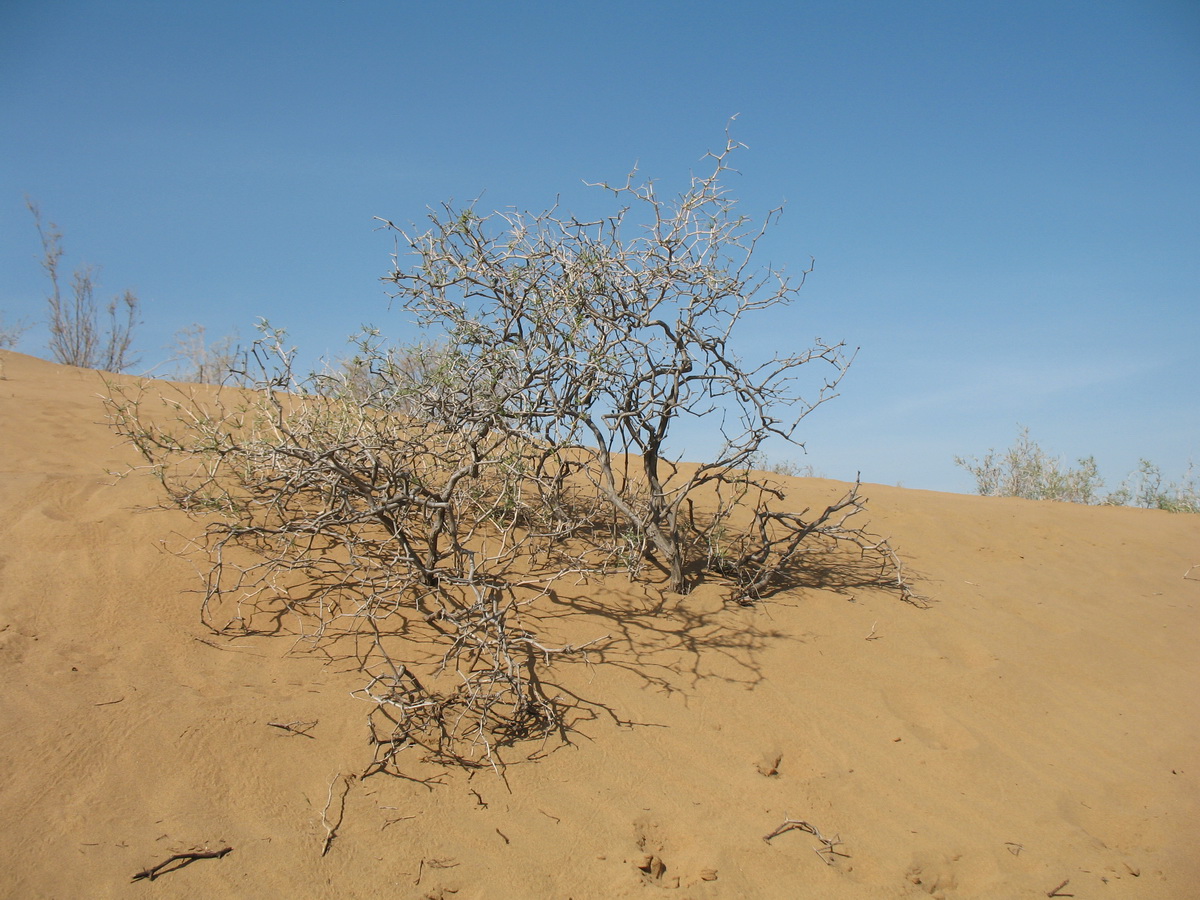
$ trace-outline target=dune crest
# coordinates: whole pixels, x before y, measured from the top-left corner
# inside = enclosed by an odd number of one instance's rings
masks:
[[[569,745],[548,742],[511,755],[503,778],[413,762],[407,778],[366,776],[368,704],[348,696],[362,684],[350,660],[312,653],[288,638],[216,638],[199,624],[195,569],[173,552],[197,526],[177,512],[139,510],[156,502],[153,481],[105,474],[136,461],[103,422],[103,376],[0,350],[0,677],[0,810],[4,816],[0,897],[123,897],[146,890],[160,897],[641,897],[663,892],[691,898],[1042,897],[1055,890],[1080,897],[1186,898],[1200,887],[1200,654],[1200,568],[1200,516],[941,494],[866,485],[874,531],[891,537],[932,608],[920,610],[883,591],[839,583],[834,572],[752,609],[731,608],[714,586],[675,598],[614,578],[565,590],[542,624],[564,640],[613,635],[603,654],[554,666],[554,690],[579,698]],[[846,485],[815,479],[786,479],[796,507],[832,500]],[[184,857],[131,886],[131,879],[178,854]]]

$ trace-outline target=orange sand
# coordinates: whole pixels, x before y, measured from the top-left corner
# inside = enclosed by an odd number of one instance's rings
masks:
[[[148,477],[113,482],[104,472],[136,461],[103,424],[101,375],[4,351],[0,414],[0,896],[16,898],[601,898],[670,896],[682,898],[1036,898],[1056,888],[1079,899],[1200,897],[1200,567],[1200,516],[951,495],[867,485],[874,531],[891,536],[932,608],[919,610],[882,591],[813,586],[782,595],[755,609],[725,609],[711,587],[664,603],[617,580],[580,587],[573,609],[547,610],[550,635],[614,637],[602,660],[561,663],[551,673],[558,687],[608,708],[578,723],[573,746],[546,745],[535,763],[510,753],[506,779],[412,763],[412,776],[440,781],[432,786],[381,775],[345,782],[369,763],[364,702],[348,696],[362,680],[346,663],[315,656],[283,638],[216,638],[199,625],[196,571],[169,550],[198,527],[178,513],[138,511],[156,499]],[[130,885],[133,874],[185,849],[228,847],[233,852]],[[826,866],[813,835],[795,829],[764,841],[787,818],[808,821],[850,856]],[[789,501],[803,507],[841,493],[841,483],[788,479]],[[310,739],[266,724],[317,720]],[[348,784],[336,838],[321,857],[329,823]]]

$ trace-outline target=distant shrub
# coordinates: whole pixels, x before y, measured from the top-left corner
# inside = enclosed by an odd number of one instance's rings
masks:
[[[248,383],[246,372],[248,364],[247,350],[239,344],[235,335],[227,335],[219,339],[208,341],[205,326],[194,324],[176,332],[174,350],[171,360],[175,365],[173,376],[174,380],[203,384],[217,384],[230,383],[245,387]]]
[[[802,464],[791,458],[778,459],[755,453],[748,462],[750,468],[787,477],[796,477],[807,478],[818,477],[812,465]]]
[[[1067,467],[1061,460],[1050,455],[1031,439],[1028,428],[1022,428],[1014,445],[1002,453],[990,449],[983,459],[956,457],[954,462],[975,476],[977,494],[988,496],[1002,496],[1084,503],[1102,503],[1099,492],[1103,485],[1095,460],[1091,457],[1078,460],[1078,468]]]
[[[59,268],[63,254],[62,234],[52,222],[44,229],[39,208],[28,198],[25,203],[33,216],[43,249],[42,266],[49,278],[51,291],[47,298],[49,314],[50,350],[55,361],[66,365],[120,372],[135,365],[137,361],[131,354],[133,332],[136,326],[140,300],[129,290],[111,300],[106,308],[107,325],[95,303],[96,269],[86,265],[78,267],[73,274],[69,295],[62,290]]]
[[[1194,465],[1190,463],[1180,482],[1164,482],[1164,477],[1160,468],[1148,460],[1140,459],[1137,471],[1107,498],[1106,502],[1116,505],[1127,505],[1178,512],[1200,513],[1200,490]]]
[[[5,322],[3,315],[0,313],[0,349],[13,349],[19,342],[22,335],[27,327],[22,322],[9,323]]]
[[[1126,505],[1180,512],[1200,513],[1200,493],[1193,467],[1189,466],[1182,482],[1165,482],[1160,468],[1147,460],[1140,460],[1139,469],[1116,490],[1107,494],[1101,493],[1104,483],[1094,456],[1078,459],[1075,467],[1068,466],[1063,460],[1048,453],[1030,437],[1028,428],[1021,428],[1014,445],[1001,453],[991,449],[982,459],[974,457],[955,457],[955,464],[972,473],[976,482],[976,492],[981,495],[1108,505]]]

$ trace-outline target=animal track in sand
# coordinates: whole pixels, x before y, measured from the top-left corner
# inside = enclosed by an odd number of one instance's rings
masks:
[[[645,884],[665,888],[691,887],[701,882],[710,882],[718,880],[719,872],[715,866],[703,864],[700,858],[684,853],[684,861],[681,866],[675,858],[675,848],[672,848],[663,828],[649,817],[641,817],[633,823],[635,842],[639,853],[626,862],[631,862]],[[664,857],[668,854],[672,856],[672,862],[669,866]]]
[[[958,886],[957,877],[951,864],[957,860],[958,856],[933,860],[927,856],[916,857],[906,873],[906,880],[911,884],[917,886],[936,900],[946,900],[948,891],[955,891]]]
[[[667,876],[667,865],[661,856],[666,843],[657,824],[647,818],[641,818],[633,823],[636,845],[641,854],[633,860],[634,866],[641,874],[644,881],[664,887],[678,887],[678,876]]]

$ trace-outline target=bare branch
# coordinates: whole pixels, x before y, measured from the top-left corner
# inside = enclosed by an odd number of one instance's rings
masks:
[[[232,851],[232,847],[227,846],[219,850],[213,851],[190,851],[174,854],[162,862],[136,873],[131,880],[136,881],[144,879],[153,881],[166,871],[173,871],[200,859],[220,859]],[[168,870],[166,867],[178,861],[180,865]]]
[[[328,852],[344,819],[345,811],[345,801],[352,783],[356,779],[356,775],[339,775],[330,782],[327,802],[321,814],[322,824],[326,831],[320,855],[324,857]],[[333,802],[334,787],[340,779],[344,785],[340,796],[336,821],[332,822],[328,819],[328,814]]]
[[[137,324],[138,299],[130,290],[111,301],[107,308],[108,328],[102,328],[94,300],[96,269],[90,266],[80,266],[73,272],[70,297],[65,299],[60,285],[59,266],[63,255],[62,234],[53,223],[43,227],[40,208],[27,197],[26,205],[33,217],[42,245],[42,266],[50,281],[50,293],[47,298],[49,311],[50,349],[55,360],[61,364],[119,372],[135,364],[136,360],[130,357],[133,331]]]
[[[762,839],[767,842],[784,833],[791,830],[803,831],[813,835],[820,841],[821,846],[814,848],[814,852],[828,865],[835,865],[837,858],[849,858],[849,854],[836,849],[844,844],[839,835],[826,839],[821,833],[818,828],[807,821],[785,818],[784,822],[777,828]]]

